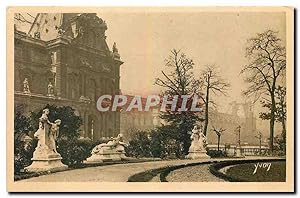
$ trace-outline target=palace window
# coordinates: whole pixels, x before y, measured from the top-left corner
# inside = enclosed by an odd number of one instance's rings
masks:
[[[70,84],[68,84],[69,90],[69,98],[73,99],[77,99],[78,95],[77,93],[78,91],[78,83],[75,76],[70,76],[69,79],[68,83]]]
[[[97,100],[96,97],[96,84],[95,80],[91,79],[88,81],[88,96],[92,101],[96,101]]]

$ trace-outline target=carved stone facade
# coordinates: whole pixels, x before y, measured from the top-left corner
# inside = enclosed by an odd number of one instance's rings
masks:
[[[111,51],[107,45],[105,33],[107,29],[106,23],[95,14],[90,13],[82,14],[70,13],[66,14],[60,13],[44,13],[37,15],[28,33],[20,31],[16,28],[14,36],[15,40],[15,59],[14,63],[15,91],[15,106],[21,107],[25,113],[42,108],[47,104],[53,104],[58,106],[67,105],[73,107],[83,120],[82,132],[82,136],[97,139],[104,137],[116,136],[120,131],[120,112],[104,112],[100,113],[96,108],[96,102],[99,95],[108,94],[114,95],[119,93],[120,71],[120,66],[123,62],[120,60],[120,56],[116,50]],[[24,81],[27,77],[30,93],[24,93]],[[48,88],[50,82],[53,87],[53,91]],[[49,95],[49,90],[52,91]]]

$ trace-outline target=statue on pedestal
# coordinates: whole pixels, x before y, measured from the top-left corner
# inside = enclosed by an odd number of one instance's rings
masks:
[[[106,143],[103,143],[98,145],[93,148],[92,152],[90,153],[93,155],[86,160],[88,162],[97,162],[110,161],[110,160],[114,161],[121,160],[126,158],[125,154],[125,150],[124,148],[126,145],[127,144],[123,142],[123,135],[121,134],[117,134],[119,135],[115,138],[111,138],[111,140]]]
[[[32,163],[31,165],[25,168],[26,171],[33,172],[63,170],[67,169],[67,166],[62,163],[60,154],[56,151],[56,141],[59,134],[59,127],[62,121],[58,119],[53,123],[51,123],[48,118],[49,113],[50,113],[49,109],[44,109],[42,115],[39,119],[39,129],[35,132],[34,137],[38,139],[38,143],[36,148],[33,154]]]
[[[48,131],[49,129],[49,124],[51,124],[49,120],[48,121],[48,116],[50,112],[49,113],[49,109],[44,109],[43,112],[42,116],[39,119],[39,127],[37,131],[35,132],[34,137],[38,139],[38,141],[37,148],[46,145],[46,141],[47,139],[45,131]]]
[[[117,48],[116,42],[114,42],[112,49],[112,54],[114,58],[119,59],[120,59],[120,55]]]
[[[113,49],[112,47],[113,53],[118,53],[118,48],[117,50],[116,42],[113,43]]]
[[[48,85],[47,93],[48,91],[47,95],[51,97],[52,96],[54,96],[54,87],[51,82],[51,80]]]
[[[191,145],[189,148],[189,154],[185,157],[191,159],[195,159],[210,158],[206,153],[207,141],[206,137],[202,131],[202,128],[198,129],[199,128],[195,125],[191,133],[191,135],[190,139],[192,140]]]
[[[23,92],[27,94],[31,93],[30,92],[29,83],[27,78],[25,78],[23,82]]]

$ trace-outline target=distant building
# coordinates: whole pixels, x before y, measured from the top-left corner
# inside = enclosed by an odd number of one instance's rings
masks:
[[[258,145],[259,141],[255,136],[257,135],[256,124],[256,119],[250,104],[248,103],[240,103],[232,102],[231,105],[231,112],[227,113],[222,113],[215,110],[211,110],[209,117],[209,123],[207,135],[208,141],[211,145],[217,143],[217,136],[214,131],[212,131],[213,127],[226,129],[226,130],[221,137],[221,143],[223,144],[228,143],[232,144],[236,144],[238,140],[238,133],[236,132],[236,128],[241,125],[240,136],[241,140],[241,144],[245,144]]]
[[[126,94],[128,103],[125,105],[123,107],[120,114],[120,131],[124,136],[126,140],[130,139],[132,135],[132,133],[139,131],[145,131],[153,129],[161,124],[161,119],[159,118],[160,110],[160,105],[155,106],[150,108],[149,111],[139,111],[136,109],[127,112],[126,109],[134,96],[127,95]],[[146,102],[147,98],[141,98],[143,110],[144,109]]]
[[[119,93],[120,71],[120,66],[122,62],[115,43],[111,52],[107,44],[105,32],[107,30],[107,26],[105,22],[95,14],[91,13],[80,14],[74,13],[39,13],[36,17],[30,27],[28,32],[23,32],[17,29],[20,21],[16,21],[14,35],[14,68],[15,88],[14,101],[16,107],[26,113],[43,107],[47,104],[53,104],[59,106],[69,106],[73,107],[83,120],[82,133],[82,137],[88,137],[92,139],[115,136],[119,133],[120,125],[120,116],[119,112],[106,112],[100,113],[96,108],[96,102],[99,95],[108,94],[114,95]]]

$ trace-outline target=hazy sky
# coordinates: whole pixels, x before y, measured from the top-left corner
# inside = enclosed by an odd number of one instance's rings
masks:
[[[219,103],[222,101],[226,103],[233,100],[244,101],[240,94],[245,85],[239,73],[242,66],[246,64],[246,60],[244,57],[245,43],[247,39],[255,35],[268,29],[279,31],[281,37],[285,42],[285,17],[284,13],[242,12],[228,12],[224,13],[208,12],[146,12],[144,11],[132,12],[121,11],[112,13],[105,10],[97,14],[107,22],[108,28],[106,33],[109,46],[115,41],[122,59],[125,63],[121,67],[121,88],[123,93],[132,94],[141,94],[145,95],[159,92],[160,88],[153,84],[156,77],[160,76],[161,69],[164,69],[164,60],[170,54],[170,50],[174,48],[182,50],[186,55],[194,60],[195,64],[194,70],[196,77],[204,65],[209,64],[215,64],[220,66],[223,77],[229,81],[232,86],[228,98],[219,97]],[[225,108],[219,108],[225,110]]]
[[[121,67],[121,77],[120,86],[124,94],[138,94],[145,95],[159,93],[161,88],[154,84],[155,78],[161,76],[161,70],[165,70],[164,61],[172,49],[182,49],[180,50],[195,61],[194,72],[197,78],[201,69],[208,64],[215,64],[219,66],[224,79],[227,79],[231,85],[231,89],[229,92],[229,97],[215,97],[219,105],[218,109],[224,112],[228,111],[228,103],[234,100],[241,102],[245,102],[240,91],[247,87],[239,73],[243,65],[247,63],[244,56],[245,44],[248,38],[255,36],[255,35],[268,29],[278,31],[281,38],[285,43],[285,14],[280,12],[207,12],[192,10],[188,11],[172,10],[168,12],[164,12],[157,10],[150,10],[146,8],[134,11],[126,9],[120,9],[112,11],[111,9],[99,9],[98,16],[107,22],[108,29],[106,33],[108,45],[110,49],[115,41],[122,59],[124,63]]]

